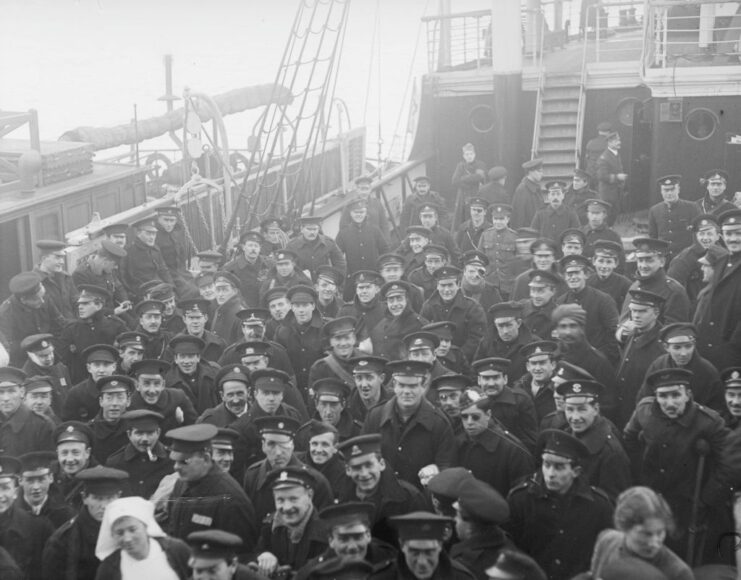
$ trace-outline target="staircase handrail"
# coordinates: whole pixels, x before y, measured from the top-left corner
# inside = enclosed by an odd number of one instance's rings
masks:
[[[545,74],[543,65],[544,51],[545,18],[542,10],[528,12],[540,15],[539,24],[540,28],[539,41],[534,47],[535,54],[537,57],[538,79],[537,84],[536,105],[531,152],[531,159],[536,157],[538,151],[540,130],[542,102]]]
[[[577,113],[575,156],[575,167],[580,167],[581,152],[586,103],[587,62],[588,38],[585,38],[583,43],[582,52],[582,59],[579,86],[579,97]],[[597,6],[593,5],[588,7],[587,11],[587,22],[589,22],[589,10],[596,10]]]

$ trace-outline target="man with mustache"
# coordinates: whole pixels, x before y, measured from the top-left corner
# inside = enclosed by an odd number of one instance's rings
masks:
[[[131,377],[119,375],[113,375],[99,380],[96,384],[99,394],[100,410],[89,424],[91,430],[93,434],[93,455],[98,463],[104,464],[107,458],[127,444],[126,427],[122,417],[131,402],[131,394],[134,390],[135,382]]]
[[[148,500],[156,490],[162,478],[173,472],[173,464],[164,445],[160,442],[161,428],[164,418],[161,414],[143,409],[126,412],[121,416],[126,428],[127,444],[107,458],[106,466],[124,471],[129,474],[128,491],[130,495],[138,495]]]
[[[248,307],[255,308],[259,306],[260,298],[260,286],[268,275],[269,265],[261,253],[265,240],[259,232],[251,230],[246,230],[241,233],[239,240],[239,247],[241,251],[236,257],[224,265],[223,270],[234,274],[240,281],[239,289],[244,300]]]
[[[276,573],[298,570],[310,560],[322,554],[327,548],[328,524],[319,517],[313,501],[316,482],[311,472],[299,466],[288,466],[274,470],[266,476],[266,484],[272,491],[276,509],[273,515],[263,524],[256,549],[257,557],[255,563],[260,574],[271,577]]]
[[[65,502],[58,492],[52,491],[52,485],[54,478],[52,471],[52,466],[57,457],[54,452],[42,451],[35,451],[20,456],[21,468],[19,474],[19,482],[20,492],[16,500],[17,506],[38,518],[47,519],[56,530],[75,515],[75,510]]]
[[[476,301],[486,311],[494,305],[503,302],[501,294],[498,288],[486,280],[486,269],[489,265],[489,258],[483,253],[474,249],[463,254],[462,259],[463,271],[461,281],[461,288],[463,295]]]
[[[722,414],[728,427],[736,432],[741,424],[741,368],[737,367],[731,367],[724,370],[721,376],[724,384],[725,394],[726,409]]]
[[[219,428],[225,427],[235,421],[249,410],[250,369],[242,365],[228,365],[219,370],[215,378],[216,389],[219,394],[221,401],[218,405],[207,410],[198,418],[197,423],[207,423],[212,424]]]
[[[353,379],[355,386],[348,401],[347,405],[351,413],[356,420],[364,422],[370,409],[390,398],[389,394],[383,386],[386,380],[385,367],[388,361],[382,357],[370,355],[364,355],[351,358]]]
[[[325,552],[306,563],[297,573],[295,580],[305,580],[310,577],[314,578],[310,574],[318,565],[333,558],[342,558],[346,561],[365,561],[372,565],[376,565],[385,563],[396,558],[398,551],[392,546],[371,536],[371,522],[373,518],[374,507],[372,503],[355,501],[330,506],[322,510],[318,516],[329,525],[329,547]]]
[[[663,347],[666,352],[654,360],[646,371],[646,377],[658,370],[669,368],[685,368],[693,373],[689,386],[695,402],[708,407],[723,415],[726,409],[726,402],[724,398],[724,389],[720,374],[712,364],[698,353],[696,348],[697,330],[693,324],[684,322],[670,324],[660,329],[659,338]],[[636,404],[645,397],[651,396],[645,377],[636,399]]]
[[[688,544],[688,529],[690,525],[702,525],[715,509],[723,510],[727,494],[726,471],[729,467],[724,454],[727,432],[723,420],[716,412],[694,402],[689,387],[692,372],[682,368],[670,368],[657,371],[647,377],[647,383],[653,395],[640,401],[624,430],[625,447],[640,485],[645,485],[662,494],[671,507],[677,526],[677,534],[666,544],[681,557],[685,555]],[[692,505],[697,483],[698,464],[705,455],[700,492],[697,519],[692,522]],[[704,440],[704,451],[698,448],[698,440]]]
[[[0,368],[0,448],[4,454],[18,456],[32,451],[49,450],[53,449],[52,435],[53,427],[49,420],[35,413],[23,404],[25,393],[24,382],[27,376],[21,370],[11,367]]]
[[[202,358],[202,354],[206,346],[205,342],[200,338],[190,335],[182,334],[170,339],[169,348],[174,356],[174,363],[165,376],[166,387],[182,390],[188,397],[199,415],[220,402],[215,384],[215,377],[219,369],[217,365]]]

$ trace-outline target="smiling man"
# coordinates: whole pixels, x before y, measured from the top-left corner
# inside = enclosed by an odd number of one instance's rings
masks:
[[[691,524],[689,502],[695,491],[699,463],[705,455],[700,492],[700,506],[703,512],[697,525],[703,525],[702,517],[714,508],[720,508],[726,496],[723,473],[725,467],[723,457],[726,433],[723,421],[717,413],[693,401],[689,386],[692,372],[681,368],[658,370],[647,377],[647,382],[654,396],[643,399],[638,405],[624,431],[625,447],[633,464],[634,473],[639,474],[639,482],[662,494],[672,508],[679,534],[670,546],[681,558],[687,546],[687,528]],[[703,448],[698,447],[698,440],[704,440]]]
[[[370,341],[373,354],[389,359],[400,359],[406,357],[406,350],[403,343],[403,338],[408,334],[419,330],[428,322],[411,308],[411,296],[415,291],[412,285],[404,281],[385,283],[381,289],[380,298],[386,303],[381,302],[381,307],[384,311],[382,319],[370,330]]]
[[[255,308],[259,306],[260,286],[267,276],[269,265],[261,253],[265,240],[259,232],[251,230],[246,230],[241,233],[239,240],[239,247],[241,251],[236,257],[224,265],[223,269],[234,274],[240,281],[239,289],[244,300],[248,307]]]
[[[220,404],[206,411],[198,418],[197,423],[208,423],[220,427],[225,427],[235,421],[249,410],[250,368],[240,365],[229,365],[222,368],[215,377],[216,388],[221,400]]]
[[[169,284],[173,283],[172,276],[160,250],[156,244],[156,239],[158,230],[154,220],[150,217],[140,220],[132,225],[135,232],[133,243],[126,248],[128,254],[122,259],[121,268],[121,275],[124,283],[128,288],[137,289],[146,281],[158,280]]]
[[[322,328],[322,334],[330,349],[327,355],[312,364],[309,375],[310,392],[314,392],[314,384],[321,379],[331,378],[339,380],[352,389],[354,385],[352,374],[352,364],[349,362],[351,358],[363,354],[356,347],[357,340],[355,330],[357,322],[353,317],[344,316],[325,322]]]
[[[132,373],[136,378],[136,392],[132,395],[130,410],[145,409],[164,415],[163,430],[171,429],[183,425],[189,425],[195,422],[197,416],[194,407],[185,393],[178,389],[166,388],[164,378],[170,367],[168,363],[158,360],[145,359],[132,365]]]
[[[136,381],[127,376],[113,375],[98,380],[96,384],[99,394],[100,411],[89,424],[91,430],[93,434],[93,455],[99,463],[105,463],[107,458],[127,444],[126,427],[122,417],[129,405]]]
[[[20,488],[16,502],[17,507],[39,518],[47,519],[56,530],[75,515],[75,510],[65,502],[58,492],[50,490],[54,479],[52,467],[57,457],[54,452],[36,451],[22,455],[19,459],[21,463],[21,468],[19,472],[19,484]]]
[[[298,455],[305,464],[321,473],[330,484],[336,500],[338,496],[341,484],[346,479],[344,458],[338,453],[339,437],[337,429],[333,426],[315,419],[312,419],[300,427],[297,433],[298,446],[305,451]]]
[[[355,419],[359,421],[364,422],[370,409],[379,404],[388,400],[390,396],[383,386],[386,380],[385,367],[388,362],[386,358],[370,355],[363,355],[351,359],[353,367],[352,371],[355,387],[350,396],[348,403],[348,408]]]
[[[174,337],[169,343],[169,347],[174,355],[174,363],[165,376],[166,384],[169,388],[179,389],[187,395],[199,415],[218,404],[219,397],[215,383],[215,377],[219,369],[217,365],[201,358],[206,345],[204,340],[195,336],[182,334]]]
[[[93,438],[92,432],[87,425],[76,421],[69,421],[57,427],[53,434],[53,438],[56,445],[56,451],[58,467],[55,474],[55,487],[61,494],[65,500],[77,510],[81,505],[80,491],[83,485],[75,477],[79,472],[95,464],[95,460],[91,458],[91,450]]]
[[[18,456],[32,451],[53,450],[52,435],[53,425],[45,418],[28,409],[23,403],[25,393],[24,382],[27,376],[21,370],[10,367],[0,368],[0,447],[4,453]]]
[[[507,498],[510,509],[510,519],[504,526],[517,546],[534,558],[551,579],[566,579],[589,567],[593,546],[600,532],[612,526],[612,503],[604,491],[589,486],[583,475],[583,461],[588,455],[588,450],[583,443],[571,435],[562,431],[549,429],[541,432],[536,446],[538,455],[541,459],[541,467],[532,476],[512,490]]]
[[[553,399],[553,387],[552,379],[555,371],[558,346],[554,341],[537,341],[525,346],[523,353],[526,359],[526,367],[528,372],[514,384],[513,390],[522,392],[531,398],[535,410],[537,425],[549,413],[556,409]]]
[[[347,403],[350,392],[350,387],[342,381],[336,378],[323,378],[312,384],[314,395],[315,414],[314,418],[337,429],[339,440],[343,441],[360,434],[363,424],[354,419],[347,408]]]

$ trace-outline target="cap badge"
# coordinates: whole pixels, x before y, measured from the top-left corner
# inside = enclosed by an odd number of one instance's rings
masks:
[[[284,471],[282,472],[281,472],[279,477],[278,480],[281,481],[287,481],[288,479],[288,472]]]
[[[279,422],[277,425],[279,429],[284,429],[285,427],[285,426],[284,422]]]
[[[354,455],[359,455],[361,454],[361,450],[359,446],[358,445],[354,445],[351,450],[351,455],[356,456]]]
[[[112,382],[111,380],[109,384],[113,386],[117,386],[119,384],[117,380],[113,380]]]
[[[358,366],[364,366],[368,365],[368,361],[364,360],[362,360],[358,362]]]
[[[68,433],[72,433],[74,431],[74,427],[71,425],[67,427],[66,430]]]
[[[202,551],[206,551],[210,550],[210,545],[206,543],[205,543],[201,545],[201,549]]]
[[[741,374],[737,371],[733,371],[731,374],[731,379],[735,379],[734,380],[741,378]]]
[[[572,386],[572,388],[573,392],[578,393],[580,393],[582,389],[582,386],[579,384],[577,383]]]
[[[239,373],[241,372],[239,368],[237,367],[235,367],[233,372],[235,373]]]
[[[42,348],[47,348],[49,345],[49,343],[45,340],[40,343]]]
[[[557,374],[557,375],[562,376],[564,376],[565,372],[565,369],[562,367],[558,369]]]
[[[540,347],[536,347],[534,351],[535,354],[539,354],[545,351]]]

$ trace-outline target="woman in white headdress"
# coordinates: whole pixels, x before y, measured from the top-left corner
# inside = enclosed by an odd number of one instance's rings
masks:
[[[96,557],[102,561],[96,573],[96,580],[141,580],[147,578],[161,580],[186,580],[189,576],[188,560],[189,552],[187,545],[179,539],[168,537],[154,519],[154,505],[141,497],[127,497],[115,500],[106,507],[96,546]]]

